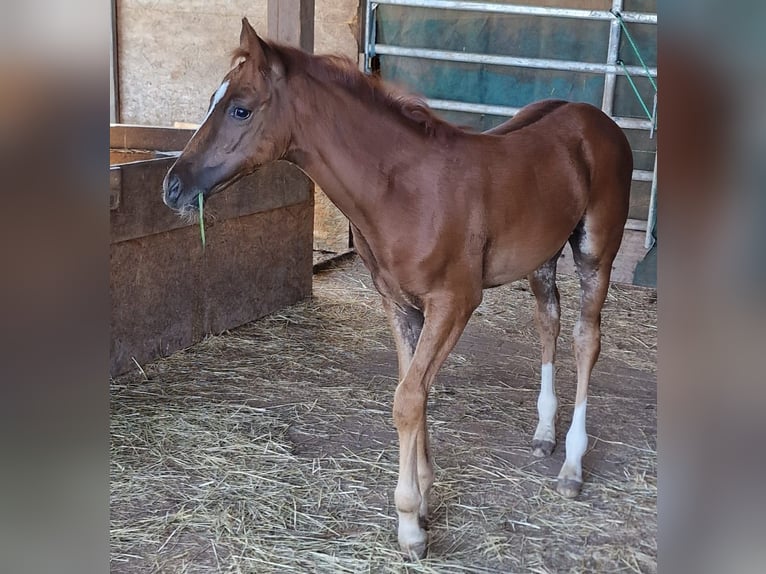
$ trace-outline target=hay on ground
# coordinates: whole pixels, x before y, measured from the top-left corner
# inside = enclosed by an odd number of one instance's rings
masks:
[[[577,286],[575,279],[560,279],[563,313],[558,365],[560,409],[557,431],[560,445],[550,459],[536,460],[528,452],[536,421],[539,362],[531,296],[523,282],[490,291],[440,375],[429,402],[429,417],[437,479],[431,495],[430,555],[414,565],[403,562],[397,548],[393,496],[397,473],[397,442],[389,411],[396,382],[395,352],[378,297],[357,259],[315,277],[314,298],[170,356],[111,382],[111,564],[113,572],[387,572],[450,573],[583,571],[656,572],[656,299],[654,291],[621,286],[612,288],[604,313],[602,357],[594,374],[589,402],[590,450],[584,460],[586,484],[579,499],[566,501],[555,492],[555,477],[563,461],[563,443],[575,392],[570,330],[576,316]]]

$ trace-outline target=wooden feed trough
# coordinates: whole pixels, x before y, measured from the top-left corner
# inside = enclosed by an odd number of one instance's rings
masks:
[[[110,132],[110,267],[111,319],[110,370],[112,376],[202,340],[207,334],[218,333],[256,319],[311,295],[313,207],[312,182],[300,172],[284,162],[268,166],[210,199],[206,207],[207,244],[203,251],[198,224],[184,221],[162,203],[161,183],[177,151],[181,150],[194,132],[187,130],[121,125],[112,126]]]

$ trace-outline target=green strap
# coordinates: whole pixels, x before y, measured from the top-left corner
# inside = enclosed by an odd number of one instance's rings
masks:
[[[198,193],[199,218],[200,232],[202,247],[204,251],[206,244],[206,240],[204,224],[203,198],[203,193]]]
[[[657,90],[657,85],[641,55],[620,13],[618,12],[612,12],[618,20],[631,46],[639,61],[643,67],[646,74],[656,93]]]
[[[639,91],[627,69],[624,62],[621,59],[616,62],[621,65],[626,77],[636,96],[647,116],[650,121],[654,119],[652,115],[639,92]]]

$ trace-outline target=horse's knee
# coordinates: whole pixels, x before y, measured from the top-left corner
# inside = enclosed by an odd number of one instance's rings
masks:
[[[418,424],[424,415],[424,410],[427,398],[424,389],[419,385],[415,386],[407,384],[403,381],[397,388],[394,398],[393,407],[393,418],[397,429],[401,430],[407,428],[411,428]]]

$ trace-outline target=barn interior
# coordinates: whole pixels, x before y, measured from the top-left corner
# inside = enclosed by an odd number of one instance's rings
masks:
[[[112,337],[110,352],[111,441],[110,562],[112,572],[657,572],[657,499],[656,84],[656,0],[525,0],[461,5],[433,0],[272,0],[256,2],[112,0],[110,178]],[[529,101],[553,96],[592,102],[616,118],[633,146],[635,167],[629,218],[602,319],[602,350],[591,385],[584,488],[577,500],[563,499],[554,488],[576,391],[572,332],[580,300],[569,250],[559,262],[562,326],[557,364],[559,446],[550,458],[534,459],[529,449],[536,422],[541,362],[532,296],[525,280],[490,290],[438,377],[428,405],[436,469],[427,558],[413,564],[402,557],[396,539],[397,438],[390,411],[396,382],[396,352],[379,297],[353,246],[348,221],[313,182],[293,166],[280,161],[210,199],[203,247],[197,224],[182,221],[161,202],[162,178],[197,126],[237,44],[240,18],[245,15],[263,35],[318,53],[336,53],[351,58],[362,69],[422,95],[446,119],[473,129],[488,129]]]

